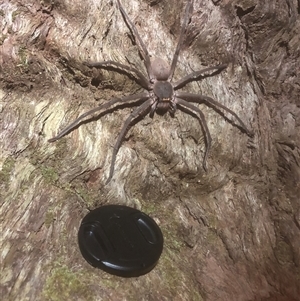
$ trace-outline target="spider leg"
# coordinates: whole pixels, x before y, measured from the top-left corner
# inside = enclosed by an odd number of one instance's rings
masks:
[[[145,66],[147,70],[148,75],[151,81],[152,78],[153,80],[153,75],[151,67],[150,57],[148,51],[139,34],[135,26],[128,16],[124,9],[119,0],[117,0],[119,8],[124,19],[127,25],[127,26],[133,35],[136,41],[140,51],[142,57],[144,61]]]
[[[78,118],[65,128],[56,136],[48,140],[48,142],[52,142],[56,141],[61,138],[72,130],[78,125],[79,125],[82,120],[86,117],[92,115],[92,114],[101,110],[106,110],[112,107],[114,104],[121,103],[138,99],[142,100],[144,99],[145,100],[149,97],[147,92],[143,92],[141,93],[132,95],[119,98],[114,98],[109,101],[106,103],[102,104],[99,106],[84,113],[78,117]]]
[[[189,0],[185,10],[185,15],[180,33],[179,40],[174,54],[170,70],[170,74],[169,75],[168,80],[171,81],[173,77],[175,69],[177,63],[180,50],[181,49],[184,38],[184,33],[185,35],[187,25],[189,21],[192,10],[192,6],[193,2],[192,0]]]
[[[182,111],[182,107],[189,112],[195,112],[199,114],[195,114],[195,115],[199,121],[205,137],[206,147],[206,149],[203,160],[203,167],[206,172],[207,170],[207,164],[206,166],[207,159],[211,146],[211,142],[212,140],[209,129],[208,129],[204,114],[203,113],[199,108],[183,99],[176,97],[175,100],[176,104],[178,104]]]
[[[215,66],[202,69],[203,70],[193,72],[189,74],[181,79],[174,83],[174,91],[183,87],[188,83],[194,81],[200,80],[200,79],[215,75],[223,70],[227,67],[227,64],[223,64],[221,65]],[[209,74],[203,74],[203,73],[214,70],[215,70],[213,73]]]
[[[111,162],[111,164],[109,176],[105,184],[109,183],[113,175],[114,171],[114,167],[117,153],[118,153],[120,146],[129,127],[133,120],[142,115],[146,115],[147,111],[151,106],[153,102],[153,100],[149,98],[145,102],[134,110],[126,120],[120,132],[116,142],[114,146]]]
[[[250,131],[248,129],[241,119],[239,118],[237,114],[225,106],[211,98],[207,96],[190,93],[184,92],[177,92],[177,96],[189,102],[199,103],[203,103],[217,111],[219,114],[223,115],[226,119],[230,121],[218,108],[220,108],[226,111],[236,118],[237,121],[239,122],[240,126],[237,125],[240,129],[246,133],[249,137],[253,137],[253,133]]]
[[[106,69],[111,69],[120,73],[125,73],[128,77],[132,76],[133,73],[139,85],[147,90],[150,90],[150,83],[146,77],[140,71],[135,68],[116,62],[112,61],[104,61],[102,62],[84,62],[84,66],[85,65],[89,67],[93,67],[101,69],[101,68]]]

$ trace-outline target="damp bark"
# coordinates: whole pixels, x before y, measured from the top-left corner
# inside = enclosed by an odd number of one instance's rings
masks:
[[[117,8],[116,1],[29,1],[1,0],[0,5],[1,34],[0,39],[1,154],[0,158],[1,212],[1,296],[6,300],[279,300],[297,300],[299,295],[300,263],[300,211],[299,207],[300,183],[300,90],[299,70],[300,40],[299,4],[296,0],[276,1],[194,1],[194,11],[175,74],[175,79],[207,66],[228,63],[230,67],[218,75],[187,86],[186,91],[210,96],[236,112],[255,135],[251,139],[210,108],[199,105],[206,117],[213,141],[207,173],[201,168],[205,148],[203,133],[195,117],[177,111],[175,117],[155,115],[153,119],[147,116],[128,131],[119,152],[112,181],[106,185],[113,145],[122,125],[133,108],[122,108],[83,125],[52,145],[47,141],[82,113],[116,96],[133,94],[141,89],[136,83],[123,75],[104,70],[100,71],[91,70],[83,65],[84,61],[113,60],[133,66],[146,73],[138,51]],[[156,268],[148,274],[137,279],[123,279],[92,268],[81,257],[77,244],[77,232],[82,218],[89,210],[105,204],[123,204],[138,208],[153,217],[162,229],[165,241],[164,251]],[[182,1],[135,1],[122,0],[122,4],[135,24],[152,57],[159,57],[171,63],[186,3]]]

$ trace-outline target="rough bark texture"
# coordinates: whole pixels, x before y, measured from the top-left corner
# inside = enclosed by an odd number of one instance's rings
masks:
[[[92,71],[81,64],[85,60],[114,60],[145,69],[114,1],[0,0],[1,52],[1,132],[0,182],[1,186],[1,271],[0,294],[3,300],[223,300],[299,300],[300,262],[300,85],[299,72],[300,40],[299,1],[293,0],[212,0],[194,1],[194,13],[175,75],[176,79],[200,67],[229,62],[227,70],[216,76],[188,86],[186,90],[211,96],[235,111],[255,134],[252,140],[211,109],[202,106],[214,141],[206,174],[201,168],[204,149],[203,135],[196,118],[178,111],[175,117],[163,116],[147,117],[131,129],[118,154],[113,180],[106,186],[113,144],[124,119],[130,112],[130,108],[113,112],[96,121],[83,125],[52,145],[46,141],[81,113],[116,95],[132,94],[140,89],[134,82],[122,75],[106,71]],[[88,265],[82,258],[77,245],[77,232],[81,220],[88,210],[107,203],[134,206],[151,215],[161,226],[165,240],[164,251],[156,268],[144,277],[125,279],[109,275]],[[151,55],[170,61],[177,43],[185,1],[122,0],[124,7],[136,25]]]

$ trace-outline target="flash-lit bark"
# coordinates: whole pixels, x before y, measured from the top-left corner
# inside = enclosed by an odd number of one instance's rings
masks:
[[[0,294],[3,300],[188,300],[297,300],[299,295],[300,263],[300,128],[300,41],[299,0],[245,1],[194,1],[194,11],[175,73],[174,82],[192,71],[227,62],[229,68],[217,75],[187,86],[184,91],[210,96],[235,112],[254,133],[254,138],[250,138],[212,109],[201,105],[212,136],[212,147],[206,173],[202,168],[205,145],[202,131],[197,119],[183,112],[176,112],[175,117],[155,115],[153,119],[148,116],[132,127],[118,152],[113,180],[106,186],[114,142],[132,107],[113,111],[97,120],[82,125],[54,144],[47,141],[82,113],[113,97],[137,93],[141,89],[134,81],[123,75],[109,71],[93,71],[82,62],[110,60],[133,66],[147,74],[115,1],[74,1],[0,0],[0,88],[1,153],[0,160],[1,239]],[[165,242],[163,254],[156,268],[148,274],[137,279],[121,279],[92,268],[82,258],[77,245],[77,232],[82,217],[91,209],[107,203],[134,206],[154,217],[163,231]],[[135,1],[123,0],[122,4],[137,28],[151,56],[171,62],[175,50],[186,1]]]

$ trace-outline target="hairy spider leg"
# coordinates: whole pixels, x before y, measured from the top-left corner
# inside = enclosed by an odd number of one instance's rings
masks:
[[[109,183],[113,175],[114,171],[115,160],[121,144],[128,129],[133,120],[140,116],[146,115],[147,111],[155,100],[148,98],[148,100],[147,100],[133,111],[126,120],[119,134],[116,142],[114,146],[111,162],[111,164],[109,176],[105,184]]]
[[[173,84],[175,90],[179,89],[183,87],[187,84],[193,81],[197,81],[204,78],[208,77],[213,76],[225,69],[228,65],[227,64],[223,64],[221,65],[210,67],[208,67],[198,71],[195,71],[187,75],[179,80]],[[203,73],[214,70],[216,70],[211,74],[202,75],[204,74]]]
[[[108,102],[101,105],[82,114],[78,118],[65,128],[56,136],[48,140],[48,142],[52,142],[56,141],[61,138],[72,130],[78,125],[79,125],[82,120],[86,117],[93,114],[94,113],[101,110],[107,110],[111,108],[114,104],[121,103],[138,99],[143,100],[143,98],[147,98],[145,100],[149,97],[147,92],[144,92],[136,94],[119,98],[114,98],[109,101]]]
[[[127,26],[133,35],[136,41],[139,48],[141,54],[143,58],[145,66],[147,70],[148,75],[150,79],[150,81],[154,78],[151,66],[150,57],[148,51],[139,34],[135,26],[131,21],[128,16],[121,4],[119,0],[117,0],[119,8],[127,25]]]
[[[251,138],[254,134],[250,131],[248,129],[241,119],[238,116],[238,115],[231,110],[225,106],[216,101],[210,97],[198,94],[196,94],[185,92],[177,92],[176,94],[178,97],[183,99],[189,102],[199,103],[203,103],[210,107],[214,109],[220,108],[226,111],[232,115],[237,119],[240,124],[240,128]]]
[[[190,17],[192,11],[192,7],[193,1],[189,1],[186,7],[185,14],[180,34],[178,43],[175,51],[171,65],[170,72],[168,79],[170,81],[172,80],[177,62],[178,60],[180,49],[181,49],[184,38],[184,37],[188,23],[189,23]]]
[[[212,139],[207,124],[205,117],[203,113],[199,108],[188,102],[183,99],[176,97],[175,102],[179,107],[182,111],[182,107],[186,107],[183,109],[186,110],[190,112],[195,112],[199,114],[195,114],[195,115],[199,121],[200,124],[205,137],[206,144],[206,148],[203,160],[203,167],[206,172],[207,170],[207,166],[206,164],[208,156],[211,146]]]
[[[134,73],[136,77],[137,81],[139,85],[147,90],[151,89],[149,80],[138,70],[136,68],[125,65],[117,62],[111,61],[103,61],[101,62],[84,62],[84,66],[85,65],[89,67],[93,67],[101,69],[111,69],[115,71],[117,71],[121,73],[125,73],[128,77],[132,76],[132,73]]]

